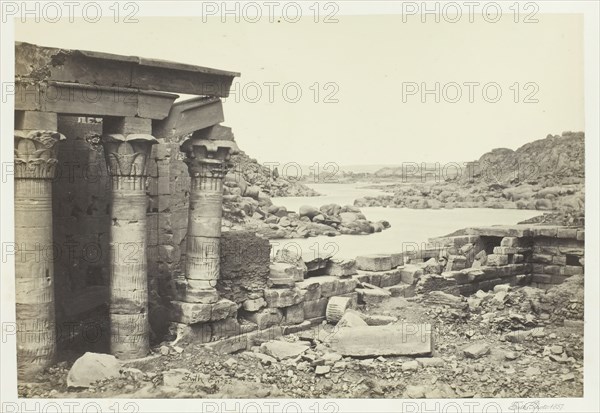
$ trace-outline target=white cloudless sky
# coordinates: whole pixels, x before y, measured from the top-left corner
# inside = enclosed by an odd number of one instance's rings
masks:
[[[473,160],[493,148],[503,147],[515,149],[527,142],[569,130],[584,131],[583,42],[583,18],[575,14],[540,14],[537,23],[515,23],[508,17],[493,25],[480,19],[472,23],[465,19],[458,23],[422,23],[416,18],[404,23],[399,15],[337,16],[338,23],[314,23],[310,17],[296,23],[271,23],[266,19],[256,23],[228,21],[224,24],[216,17],[204,22],[200,17],[162,18],[138,17],[139,23],[117,25],[107,18],[98,22],[16,23],[16,40],[48,46],[80,49],[164,59],[240,72],[231,96],[225,100],[225,124],[232,127],[241,148],[261,162],[296,162],[303,164],[334,162],[340,164],[399,164],[403,162],[444,162]],[[440,102],[435,103],[435,94],[403,96],[403,85],[413,84],[433,90],[439,82]],[[473,102],[469,102],[469,82],[480,83],[473,87]],[[267,84],[272,82],[274,94],[271,100]],[[495,99],[498,89],[502,94],[496,103],[488,102]],[[463,95],[454,103],[458,89]],[[487,94],[483,93],[483,85],[488,85]]]

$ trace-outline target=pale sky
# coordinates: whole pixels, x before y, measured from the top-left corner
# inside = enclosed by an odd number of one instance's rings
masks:
[[[16,24],[16,40],[48,46],[91,50],[164,59],[241,72],[236,92],[224,102],[226,125],[233,128],[239,147],[262,162],[296,162],[303,164],[334,162],[340,164],[399,164],[403,162],[440,162],[473,160],[493,148],[504,147],[515,149],[525,143],[567,130],[584,131],[583,68],[583,18],[579,15],[555,15],[541,14],[537,24],[516,24],[507,18],[493,25],[484,21],[453,23],[422,23],[416,20],[403,23],[400,16],[338,16],[338,24],[316,24],[308,17],[298,23],[234,22],[221,23],[217,18],[202,23],[201,18],[139,18],[139,24],[117,24],[106,18],[95,24],[80,22]],[[458,103],[451,103],[442,96],[436,104],[433,95],[426,95],[427,103],[422,103],[420,93],[402,99],[403,82],[425,83],[431,90],[438,81],[441,88],[454,81],[461,86],[462,98]],[[487,103],[482,94],[483,84],[498,83],[502,95],[497,103]],[[288,100],[295,98],[295,83],[301,87],[302,95],[297,103],[286,101],[282,94],[283,85],[288,85]],[[277,82],[273,103],[269,102],[269,89],[265,82]],[[474,89],[474,103],[469,102],[469,89],[465,82],[480,82]],[[243,98],[255,99],[256,84],[261,85],[262,97],[255,103]],[[456,88],[448,86],[446,99],[455,99]],[[515,103],[514,83],[519,83],[520,92]],[[324,103],[331,92],[338,103]],[[538,103],[524,103],[531,92]],[[496,91],[492,87],[486,97],[493,100]],[[320,93],[315,103],[315,82]]]

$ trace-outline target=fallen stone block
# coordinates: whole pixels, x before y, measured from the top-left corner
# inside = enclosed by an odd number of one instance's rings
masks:
[[[553,258],[553,256],[548,254],[543,254],[533,253],[532,256],[531,261],[536,263],[547,264],[552,264]]]
[[[314,281],[320,285],[321,293],[321,297],[330,297],[335,295],[339,295],[339,282],[344,280],[337,279],[339,278],[332,276],[319,276],[317,277],[313,277]]]
[[[393,286],[385,288],[391,293],[392,297],[402,297],[407,298],[414,297],[415,295],[415,287],[414,285],[404,284],[400,284]]]
[[[261,344],[261,351],[266,354],[280,361],[289,358],[295,357],[305,352],[309,349],[309,346],[301,342],[295,343],[279,340],[274,340]]]
[[[84,388],[90,387],[95,381],[119,377],[121,364],[117,358],[113,355],[87,352],[84,355],[77,359],[69,371],[67,378],[67,387]]]
[[[341,328],[337,330],[329,342],[332,349],[343,356],[361,357],[394,356],[426,356],[431,355],[433,348],[431,333],[431,325],[427,324],[404,323],[382,326],[368,326],[348,328]]]
[[[357,274],[356,261],[354,260],[346,260],[330,259],[327,263],[325,269],[325,274],[337,277],[349,277],[353,275]]]
[[[283,330],[283,335],[296,334],[303,331],[307,330],[313,327],[313,323],[309,320],[305,320],[300,323],[294,325],[290,325],[282,326]]]
[[[355,290],[358,294],[358,299],[360,303],[369,304],[378,304],[387,298],[392,296],[389,291],[376,287],[374,288],[359,288]]]
[[[283,313],[284,317],[283,322],[284,325],[293,325],[302,323],[304,320],[304,308],[303,303],[299,303],[285,308],[283,308]]]
[[[211,321],[211,304],[194,303],[190,303],[179,301],[173,301],[172,304],[173,308],[172,313],[172,320],[179,323],[188,324],[194,324]]]
[[[298,271],[295,281],[301,281],[299,274],[302,274],[302,280],[306,274],[308,270],[306,265],[303,260],[302,256],[295,251],[290,249],[281,249],[283,250],[278,250],[274,259],[274,263],[285,263],[294,265]]]
[[[304,310],[304,314],[306,319],[310,319],[318,317],[326,317],[326,310],[329,298],[321,298],[316,300],[308,300],[303,302]]]
[[[508,247],[498,246],[493,248],[493,254],[502,255],[516,254],[522,251],[520,248],[514,247]]]
[[[277,262],[270,264],[270,273],[269,278],[273,285],[277,285],[283,283],[288,283],[289,278],[295,282],[298,282],[304,280],[304,271],[293,264]]]
[[[264,289],[264,297],[268,307],[275,308],[279,308],[288,307],[299,303],[303,300],[299,289],[297,287],[292,289]]]
[[[327,263],[332,256],[324,254],[323,256],[313,257],[314,254],[310,254],[312,258],[306,259],[304,261],[307,267],[308,272],[312,272],[313,273],[317,271],[324,270],[326,267]]]
[[[508,255],[490,254],[487,257],[487,261],[486,265],[489,266],[500,266],[507,265],[508,263]]]
[[[175,341],[181,341],[203,343],[209,343],[212,339],[212,330],[209,323],[191,324],[192,325],[175,322],[170,322],[168,328],[169,334],[176,337]]]
[[[391,255],[379,254],[372,254],[370,255],[359,256],[356,258],[356,262],[358,269],[368,271],[384,271],[392,269],[392,259]]]
[[[401,270],[392,270],[392,271],[381,274],[378,286],[382,288],[389,287],[401,283],[402,281]]]
[[[346,278],[348,279],[339,279],[337,284],[336,287],[335,296],[338,296],[355,293],[354,292],[358,284],[357,280],[350,278]]]
[[[520,247],[520,242],[519,238],[515,237],[506,237],[502,238],[500,246],[505,247]]]
[[[404,265],[404,254],[402,253],[393,253],[389,255],[391,256],[392,268],[396,268]]]
[[[427,294],[425,299],[427,303],[447,306],[453,308],[461,309],[465,309],[469,306],[463,297],[454,295],[446,293],[442,291],[432,291]]]
[[[465,268],[466,268],[467,257],[460,255],[449,255],[445,270],[448,271],[452,271],[461,270]]]
[[[248,349],[254,346],[259,346],[267,342],[275,340],[279,338],[283,335],[283,326],[273,326],[266,329],[258,330],[252,332],[248,334]]]
[[[417,282],[420,277],[425,273],[422,268],[416,265],[412,264],[408,264],[403,267],[400,270],[401,277],[401,281],[406,284],[413,284]]]
[[[364,272],[359,272],[359,274],[355,275],[352,278],[356,280],[358,281],[356,282],[362,283],[364,282],[371,283],[371,279],[370,274],[372,273]]]
[[[425,274],[441,274],[442,270],[442,266],[438,260],[434,258],[430,258],[424,263],[422,267]]]
[[[257,325],[259,330],[267,329],[272,326],[279,325],[283,322],[283,314],[281,310],[277,308],[265,308],[255,312],[243,312],[242,315],[243,318]]]
[[[303,300],[303,301],[307,301],[316,300],[321,298],[321,284],[316,281],[315,282],[315,278],[310,278],[303,281],[295,284],[298,289],[300,289],[300,294]]]
[[[211,305],[211,316],[210,320],[215,321],[222,320],[231,317],[235,317],[237,314],[237,304],[234,302],[226,299],[222,299],[217,302]]]
[[[191,324],[221,320],[236,315],[237,311],[237,306],[233,301],[222,299],[217,302],[212,304],[190,303],[179,301],[173,301],[172,304],[173,308],[172,317],[172,321],[185,324]]]
[[[354,310],[349,310],[345,311],[341,318],[336,325],[336,328],[349,327],[354,327],[369,326],[362,317],[362,314]]]

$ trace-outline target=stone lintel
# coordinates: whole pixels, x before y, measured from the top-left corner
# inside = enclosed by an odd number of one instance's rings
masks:
[[[15,75],[17,80],[27,78],[34,82],[47,81],[74,82],[91,85],[106,86],[113,86],[198,95],[207,95],[227,97],[233,80],[240,73],[162,60],[120,55],[90,51],[63,49],[39,46],[34,44],[17,42],[15,50]]]
[[[126,116],[156,119],[163,119],[168,115],[172,105],[178,95],[164,92],[148,91],[141,89],[62,82],[43,82],[21,81],[17,80],[15,87],[15,108],[19,110],[40,111],[75,115],[98,116]]]
[[[153,127],[153,134],[158,138],[169,138],[186,135],[199,130],[203,130],[224,121],[224,114],[221,99],[217,97],[205,97],[203,96],[177,102],[172,106],[168,116],[164,120],[155,121]]]
[[[35,111],[27,111],[17,110],[15,113],[15,119],[14,130],[47,130],[58,131],[58,116],[56,113]]]
[[[152,135],[152,120],[145,118],[127,116],[123,117],[116,117],[108,116],[103,118],[103,134],[120,134],[124,135],[137,134],[143,134]]]

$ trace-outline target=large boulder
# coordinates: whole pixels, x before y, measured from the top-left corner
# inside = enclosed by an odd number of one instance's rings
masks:
[[[351,212],[343,212],[339,214],[341,219],[342,224],[348,224],[354,222],[359,219],[359,213]]]
[[[300,207],[299,212],[300,217],[305,216],[311,219],[312,220],[313,218],[322,213],[316,207],[305,205],[304,205]]]
[[[79,387],[86,388],[91,386],[94,382],[119,376],[121,365],[114,355],[87,352],[75,361],[68,374],[67,379],[67,387]]]

